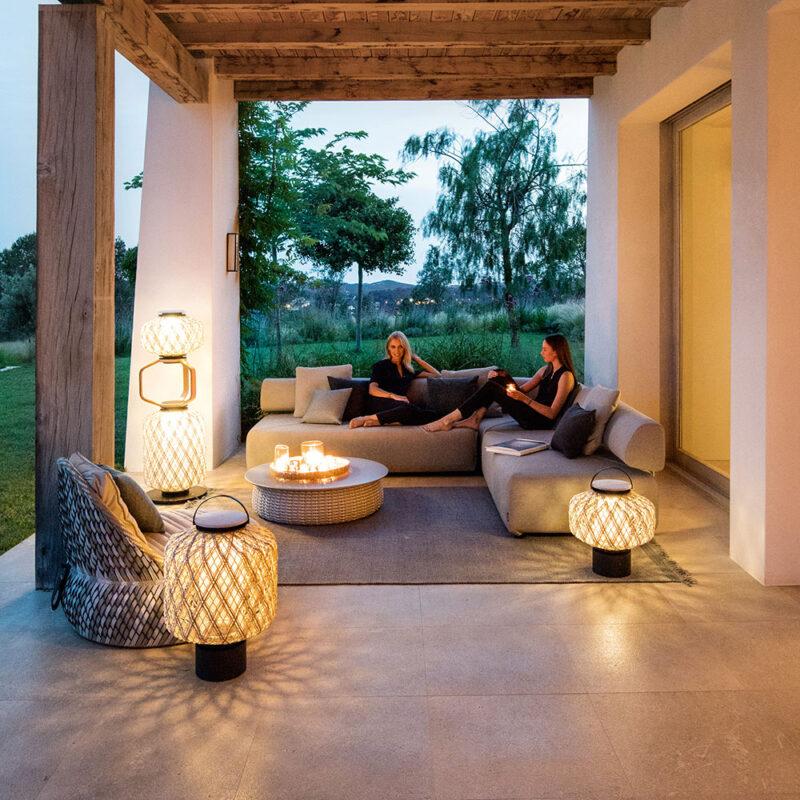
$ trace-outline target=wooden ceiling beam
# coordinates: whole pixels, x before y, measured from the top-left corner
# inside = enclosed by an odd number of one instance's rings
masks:
[[[617,61],[613,57],[589,56],[417,57],[307,57],[215,58],[215,70],[218,76],[243,80],[294,80],[307,81],[341,79],[355,80],[462,79],[585,77],[615,74]]]
[[[384,80],[360,81],[338,80],[302,81],[234,81],[234,98],[239,101],[274,100],[412,100],[546,98],[591,97],[592,91],[592,78],[578,78],[574,79],[526,80],[449,79],[445,80]]]
[[[684,6],[689,0],[148,0],[150,7],[159,13],[246,12],[298,12],[309,11],[330,13],[341,12],[370,11],[420,13],[444,10],[448,11],[471,12],[482,10],[511,11],[539,11],[555,9],[598,10],[614,9],[622,11]]]
[[[312,22],[303,23],[181,23],[169,25],[172,31],[188,49],[206,51],[225,49],[252,50],[263,48],[290,49],[307,46],[324,48],[361,47],[494,47],[518,45],[544,45],[621,46],[644,43],[650,39],[650,19],[593,19],[456,22],[349,22],[341,24]]]
[[[206,102],[208,97],[208,68],[194,57],[165,25],[154,11],[142,0],[72,0],[72,4],[98,5],[105,8],[115,35],[115,48],[175,100],[179,102]]]

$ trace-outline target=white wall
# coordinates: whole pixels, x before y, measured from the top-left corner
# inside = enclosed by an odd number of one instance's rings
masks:
[[[182,309],[203,323],[205,339],[202,347],[188,358],[197,371],[198,394],[192,408],[202,414],[206,426],[208,463],[214,467],[230,455],[238,446],[240,429],[239,394],[239,274],[225,272],[226,233],[235,230],[238,200],[237,106],[232,93],[232,82],[217,81],[212,77],[208,104],[178,104],[152,83],[150,88],[134,316],[125,464],[129,471],[142,470],[142,425],[144,417],[156,409],[138,398],[138,369],[155,358],[142,349],[138,336],[141,326],[163,309]],[[145,386],[158,396],[170,391],[171,383],[156,373]]]
[[[732,80],[733,130],[731,444],[731,556],[755,577],[766,583],[800,583],[800,549],[795,543],[800,523],[788,482],[800,473],[798,426],[786,406],[797,393],[795,364],[800,354],[796,328],[789,322],[797,304],[797,287],[797,224],[787,221],[798,194],[796,156],[800,146],[796,77],[798,70],[798,0],[692,0],[684,8],[662,9],[654,19],[651,43],[622,51],[617,76],[596,79],[590,110],[589,150],[586,372],[589,381],[619,385],[626,401],[664,420],[660,325],[664,303],[661,268],[660,169],[659,123],[728,80]]]

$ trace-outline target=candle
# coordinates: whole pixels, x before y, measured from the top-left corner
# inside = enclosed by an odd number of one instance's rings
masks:
[[[301,452],[304,463],[312,470],[318,470],[324,457],[324,446],[321,440],[310,440],[301,443]]]
[[[276,470],[285,471],[289,465],[289,447],[284,444],[277,444],[274,449],[274,458],[273,463]]]

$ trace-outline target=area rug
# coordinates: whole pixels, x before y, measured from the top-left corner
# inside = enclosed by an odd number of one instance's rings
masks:
[[[478,487],[386,488],[384,505],[374,516],[342,525],[291,527],[269,523],[279,544],[279,583],[287,585],[517,583],[581,583],[609,581],[591,571],[591,548],[569,535],[511,536],[503,525],[487,489]],[[691,576],[670,558],[655,541],[632,551],[632,575],[613,582],[692,583]]]

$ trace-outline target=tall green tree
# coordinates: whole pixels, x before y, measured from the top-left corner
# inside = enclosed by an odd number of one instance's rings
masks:
[[[305,205],[306,157],[306,141],[325,132],[321,128],[293,128],[293,118],[308,104],[290,102],[268,103],[239,103],[240,196],[239,211],[240,245],[241,312],[245,323],[251,313],[267,308],[272,308],[276,338],[276,349],[279,355],[282,346],[281,323],[281,307],[297,293],[305,280],[305,275],[294,267],[298,247],[306,237],[300,223],[303,216],[302,209]]]
[[[381,198],[373,190],[374,185],[399,185],[413,178],[413,173],[400,169],[390,169],[382,155],[355,152],[348,142],[365,138],[367,133],[361,131],[340,133],[320,150],[306,152],[306,175],[304,227],[309,236],[299,248],[303,256],[332,277],[342,274],[354,265],[357,269],[356,330],[355,350],[360,353],[362,337],[363,276],[377,271],[400,274],[413,258],[414,225],[410,214],[398,205],[398,198]]]
[[[559,105],[541,100],[474,101],[467,104],[485,125],[469,139],[462,139],[453,129],[443,128],[408,138],[404,148],[405,160],[432,157],[440,161],[439,180],[441,191],[433,210],[424,218],[424,233],[438,237],[451,254],[460,258],[464,273],[500,282],[514,347],[519,343],[518,297],[536,284],[555,281],[558,274],[579,259],[577,252],[583,245],[574,225],[582,225],[582,214],[576,218],[576,195],[580,190],[575,174],[557,160],[554,128]]]
[[[432,301],[437,304],[441,304],[445,298],[448,287],[453,281],[456,268],[454,260],[450,254],[442,251],[440,247],[431,244],[427,250],[425,260],[418,276],[418,281],[412,292],[412,299],[419,301]]]

